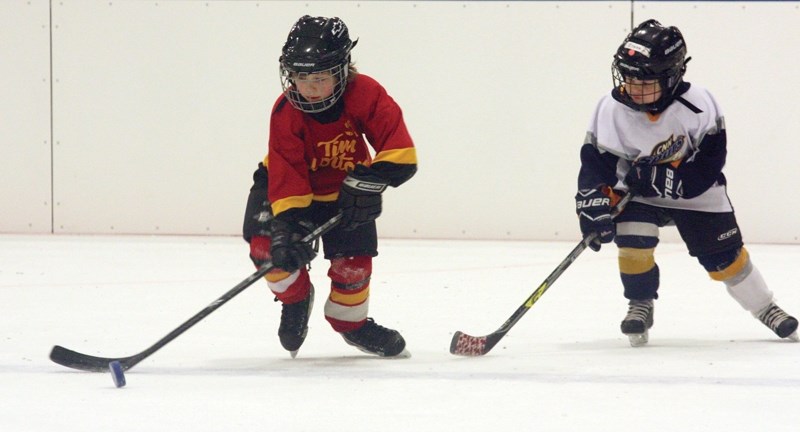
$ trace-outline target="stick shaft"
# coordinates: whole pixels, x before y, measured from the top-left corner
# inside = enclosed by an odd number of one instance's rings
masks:
[[[595,232],[582,239],[525,301],[514,312],[496,331],[487,335],[478,337],[469,335],[460,331],[456,331],[451,341],[450,352],[455,355],[474,356],[485,355],[500,341],[563,273],[597,237]],[[632,198],[632,194],[629,193],[622,198],[612,211],[612,218],[616,218]]]
[[[98,357],[80,353],[57,345],[51,350],[50,359],[57,364],[80,370],[102,372],[108,370],[108,364],[112,361],[119,361],[124,371],[128,370],[157,351],[192,327],[267,274],[274,267],[270,261],[203,309],[145,350],[137,354],[126,357]],[[301,240],[305,242],[311,242],[333,228],[341,220],[341,213],[331,218]]]

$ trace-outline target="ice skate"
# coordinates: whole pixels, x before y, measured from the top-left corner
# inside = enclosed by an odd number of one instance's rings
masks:
[[[401,358],[410,357],[410,353],[405,350],[405,341],[399,332],[376,324],[372,318],[368,318],[363,326],[357,330],[341,333],[347,343],[366,353],[373,354],[383,357],[392,357]]]
[[[286,350],[290,352],[291,357],[295,358],[299,349],[305,340],[308,330],[308,324],[313,306],[314,296],[314,288],[312,284],[310,288],[309,295],[303,300],[299,302],[291,304],[283,304],[282,309],[281,320],[278,333],[281,344]]]
[[[653,300],[630,300],[627,314],[625,318],[621,323],[621,331],[628,336],[631,346],[636,347],[642,346],[648,343],[649,337],[648,333],[653,324],[654,304]]]
[[[782,338],[787,338],[796,341],[800,340],[797,333],[798,323],[797,319],[789,315],[774,303],[772,303],[755,315],[761,322],[769,328],[777,335]]]

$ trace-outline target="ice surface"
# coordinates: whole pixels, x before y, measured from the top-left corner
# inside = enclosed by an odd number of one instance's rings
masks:
[[[456,357],[447,352],[454,330],[480,335],[495,331],[575,245],[565,243],[382,240],[372,279],[371,314],[378,323],[401,330],[413,355],[410,359],[387,360],[368,356],[345,344],[323,319],[321,306],[314,309],[308,337],[296,360],[283,351],[276,336],[280,308],[260,281],[126,374],[127,386],[117,390],[109,374],[73,371],[48,361],[48,353],[55,344],[96,356],[126,356],[144,350],[253,272],[244,242],[233,237],[72,236],[0,236],[0,431],[344,431],[725,431],[800,431],[800,344],[779,340],[728,296],[678,244],[662,244],[655,253],[663,278],[648,347],[632,348],[618,327],[627,307],[617,275],[615,248],[606,246],[599,254],[587,250],[486,357]],[[750,253],[786,311],[800,315],[800,246],[749,245]],[[317,259],[312,270],[320,305],[327,290],[327,262]]]

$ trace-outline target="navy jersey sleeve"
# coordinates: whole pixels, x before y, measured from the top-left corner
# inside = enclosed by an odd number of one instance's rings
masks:
[[[727,148],[726,132],[723,125],[719,125],[716,130],[705,135],[696,150],[691,154],[684,158],[678,167],[677,172],[682,182],[683,198],[688,199],[701,195],[715,184],[725,185],[725,178],[722,170],[726,162]]]
[[[606,185],[611,187],[615,187],[618,181],[616,174],[616,169],[619,157],[609,152],[601,152],[597,147],[590,143],[585,143],[582,147],[580,152],[581,166],[578,177],[578,189],[581,190],[597,188]]]

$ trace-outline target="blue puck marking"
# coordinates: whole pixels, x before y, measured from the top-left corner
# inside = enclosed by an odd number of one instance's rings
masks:
[[[109,363],[109,369],[110,369],[115,386],[118,388],[122,387],[126,385],[126,380],[124,374],[123,368],[119,361],[113,361]]]

